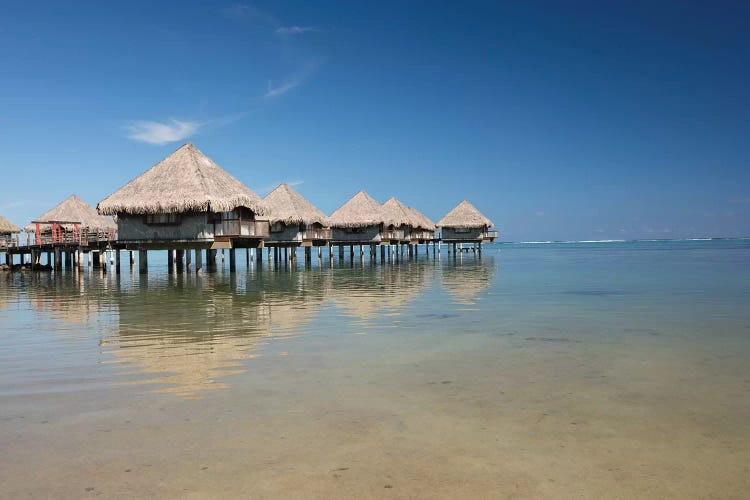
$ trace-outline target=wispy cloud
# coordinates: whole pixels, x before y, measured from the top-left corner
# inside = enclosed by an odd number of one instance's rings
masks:
[[[203,125],[202,123],[194,121],[184,121],[172,119],[165,122],[147,121],[138,121],[131,124],[126,127],[128,131],[128,138],[137,141],[160,145],[183,140],[197,134]]]
[[[257,7],[245,4],[236,4],[222,9],[223,14],[227,17],[232,18],[246,20],[256,23],[272,26],[279,26],[280,24],[279,20],[272,14],[264,10]]]
[[[307,64],[302,70],[302,71],[290,77],[285,81],[277,86],[273,81],[269,80],[267,90],[263,97],[268,98],[274,98],[285,94],[303,83],[317,68],[319,64],[316,60]]]
[[[303,27],[297,26],[281,26],[275,30],[275,34],[283,37],[302,34],[308,32],[314,32],[319,30],[315,27],[309,26]]]

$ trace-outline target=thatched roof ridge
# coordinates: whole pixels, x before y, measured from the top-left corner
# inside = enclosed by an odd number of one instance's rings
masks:
[[[21,229],[2,216],[0,216],[0,234],[9,234],[21,232]]]
[[[431,231],[436,231],[436,224],[422,213],[416,209],[412,207],[407,207],[412,219],[416,221],[415,228],[420,228]]]
[[[331,227],[337,227],[341,228],[352,227],[363,227],[382,224],[381,223],[391,224],[385,220],[381,205],[364,191],[359,191],[329,216]]]
[[[286,224],[304,224],[308,225],[318,223],[328,227],[329,222],[327,216],[299,193],[286,183],[282,183],[267,195],[262,201],[268,211],[267,217],[271,223],[278,222],[282,222]]]
[[[472,228],[488,226],[489,227],[493,226],[493,222],[484,215],[469,202],[467,200],[463,200],[447,214],[437,223],[437,227],[451,227]]]
[[[259,215],[266,215],[266,210],[259,197],[246,186],[206,156],[191,143],[187,143],[115,192],[100,202],[97,207],[101,214],[112,215],[119,213],[138,214],[156,213],[211,212],[229,211],[241,206],[248,207]]]
[[[63,227],[72,228],[75,222],[81,227],[88,227],[89,229],[111,231],[116,230],[116,224],[111,218],[100,215],[92,206],[88,204],[75,194],[73,194],[65,200],[45,213],[35,219],[25,227],[25,231],[35,231],[37,222],[42,223],[43,228],[54,222],[64,223]]]
[[[389,220],[389,225],[399,226],[404,225],[415,227],[417,226],[417,221],[412,218],[407,208],[399,200],[394,197],[390,197],[382,206],[384,215],[384,219]]]

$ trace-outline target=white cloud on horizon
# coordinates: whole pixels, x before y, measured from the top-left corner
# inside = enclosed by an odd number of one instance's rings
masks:
[[[128,138],[134,140],[151,144],[161,145],[186,139],[198,133],[203,124],[199,122],[172,119],[166,122],[146,121],[138,121],[131,124],[126,127],[128,131]]]

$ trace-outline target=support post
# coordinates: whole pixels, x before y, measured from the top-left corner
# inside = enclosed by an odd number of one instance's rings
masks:
[[[232,249],[229,249],[229,268],[230,272],[235,272],[236,270],[236,251],[234,248],[230,248]]]
[[[139,250],[139,274],[148,274],[148,255],[147,250]]]
[[[114,250],[115,254],[115,272],[118,276],[119,275],[121,271],[121,254],[120,250]]]
[[[202,270],[203,265],[202,260],[202,254],[203,250],[201,249],[195,249],[195,269],[196,273]]]
[[[183,273],[184,271],[184,252],[186,252],[182,249],[179,249],[175,251],[175,259],[176,269],[177,273]]]
[[[168,249],[167,254],[168,274],[173,274],[174,272],[174,263],[175,251],[172,249]]]

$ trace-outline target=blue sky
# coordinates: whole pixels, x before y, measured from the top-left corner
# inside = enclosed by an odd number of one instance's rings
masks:
[[[261,195],[286,180],[328,214],[362,187],[381,202],[393,194],[436,220],[465,197],[496,222],[505,240],[542,240],[750,236],[750,47],[750,5],[745,2],[305,2],[70,2],[3,2],[0,21],[0,213],[21,226],[73,192],[94,204],[189,140]]]

